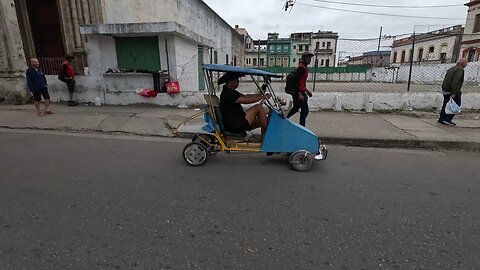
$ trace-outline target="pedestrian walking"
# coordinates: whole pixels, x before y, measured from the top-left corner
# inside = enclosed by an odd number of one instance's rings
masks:
[[[26,76],[28,88],[31,93],[33,97],[34,105],[37,112],[37,116],[42,116],[46,114],[54,114],[50,109],[50,98],[48,90],[48,86],[45,74],[40,68],[40,64],[38,58],[33,58],[30,60],[31,66],[26,71]],[[43,97],[45,101],[45,107],[43,113],[40,108],[40,103]]]
[[[466,58],[460,58],[457,62],[457,64],[449,69],[448,70],[443,80],[442,87],[444,99],[442,108],[440,112],[440,116],[437,122],[444,125],[450,125],[455,126],[456,124],[452,121],[455,115],[455,114],[445,114],[445,108],[450,99],[453,99],[458,106],[461,106],[461,99],[462,93],[461,89],[464,81],[464,69],[467,65],[468,61]]]
[[[72,99],[75,91],[75,73],[73,68],[71,65],[72,61],[75,59],[73,55],[66,55],[65,60],[62,65],[59,75],[59,79],[65,83],[67,85],[69,93],[69,97],[68,106],[74,106],[78,105],[78,103]]]
[[[287,116],[288,119],[295,114],[300,110],[300,125],[305,126],[307,117],[309,112],[308,103],[308,97],[312,97],[312,93],[308,90],[306,86],[306,82],[308,77],[308,66],[311,62],[311,58],[315,55],[309,52],[302,53],[302,55],[297,68],[295,72],[295,77],[294,81],[298,82],[298,86],[294,90],[292,94],[293,102],[293,106]]]

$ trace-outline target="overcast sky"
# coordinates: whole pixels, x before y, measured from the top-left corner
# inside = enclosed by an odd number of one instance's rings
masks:
[[[286,12],[282,9],[285,0],[204,0],[211,8],[233,27],[237,24],[245,28],[254,39],[266,39],[268,32],[279,32],[281,37],[286,37],[292,32],[305,32],[323,30],[330,30],[339,33],[340,38],[371,38],[378,37],[380,28],[383,25],[383,35],[395,35],[413,32],[414,28],[416,32],[426,32],[448,26],[459,24],[464,25],[468,8],[462,5],[470,0],[431,0],[427,1],[409,0],[330,0],[326,1],[314,0],[297,0],[291,12]],[[332,10],[332,8],[366,12],[414,16],[449,18],[454,19],[413,18],[408,18],[355,13],[344,11]],[[445,8],[404,8],[392,7],[384,8],[363,6],[361,4],[375,5],[424,6],[459,5]],[[346,5],[327,2],[355,3],[361,5]]]

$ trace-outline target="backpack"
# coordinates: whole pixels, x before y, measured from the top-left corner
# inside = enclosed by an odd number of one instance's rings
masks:
[[[64,71],[65,70],[63,64],[62,64],[59,69],[58,74],[58,79],[63,82],[65,82],[65,76],[66,78],[65,74],[66,75]]]
[[[296,70],[294,70],[287,75],[286,80],[285,93],[292,95],[296,92],[296,88],[298,87],[297,82],[296,78],[295,80]]]

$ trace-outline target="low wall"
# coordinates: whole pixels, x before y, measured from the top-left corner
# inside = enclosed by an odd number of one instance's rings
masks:
[[[309,101],[309,106],[312,111],[323,110],[385,111],[404,110],[416,110],[423,111],[437,110],[441,107],[443,100],[442,93],[434,92],[391,93],[381,92],[315,92],[313,97]],[[165,93],[160,93],[157,97],[151,98],[147,98],[139,95],[135,92],[136,88],[128,86],[133,82],[128,80],[124,81],[123,88],[131,87],[123,90],[119,90],[119,82],[117,79],[117,84],[109,84],[110,91],[106,92],[103,86],[106,83],[99,84],[95,81],[91,81],[89,76],[77,77],[77,86],[76,99],[81,102],[94,102],[98,96],[103,104],[114,105],[149,104],[164,106],[188,107],[197,106],[201,106],[205,104],[203,96],[204,92],[181,92],[179,95],[171,96]],[[56,76],[48,76],[49,85],[49,89],[52,101],[56,102],[68,100],[68,91],[66,85],[56,79]],[[462,97],[463,102],[462,108],[468,110],[480,110],[480,93],[464,93]],[[279,92],[279,96],[290,100],[291,96]],[[136,80],[143,80],[137,77]],[[144,78],[146,83],[148,78]]]

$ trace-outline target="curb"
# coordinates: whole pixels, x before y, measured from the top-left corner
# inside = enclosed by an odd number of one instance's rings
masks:
[[[470,142],[466,141],[462,142],[454,141],[429,141],[410,139],[379,139],[357,138],[335,137],[321,137],[322,143],[329,145],[338,145],[354,147],[385,148],[414,149],[447,150],[480,151],[480,142]],[[90,133],[111,134],[109,135],[119,134],[136,135],[134,136],[149,137],[178,138],[190,139],[194,136],[190,133],[177,133],[176,135],[172,133],[171,136],[167,136],[152,134],[141,134],[133,132],[121,131],[116,131],[108,132],[100,130],[92,129],[57,128],[20,127],[0,126],[1,129],[18,130],[33,130],[54,131],[58,131],[76,133],[80,133],[85,132]]]
[[[446,141],[426,141],[422,140],[386,139],[376,139],[354,138],[325,137],[322,137],[322,143],[325,143],[327,145],[339,145],[357,147],[386,148],[415,149],[445,150],[453,150],[476,151],[480,151],[480,142],[468,142]]]

